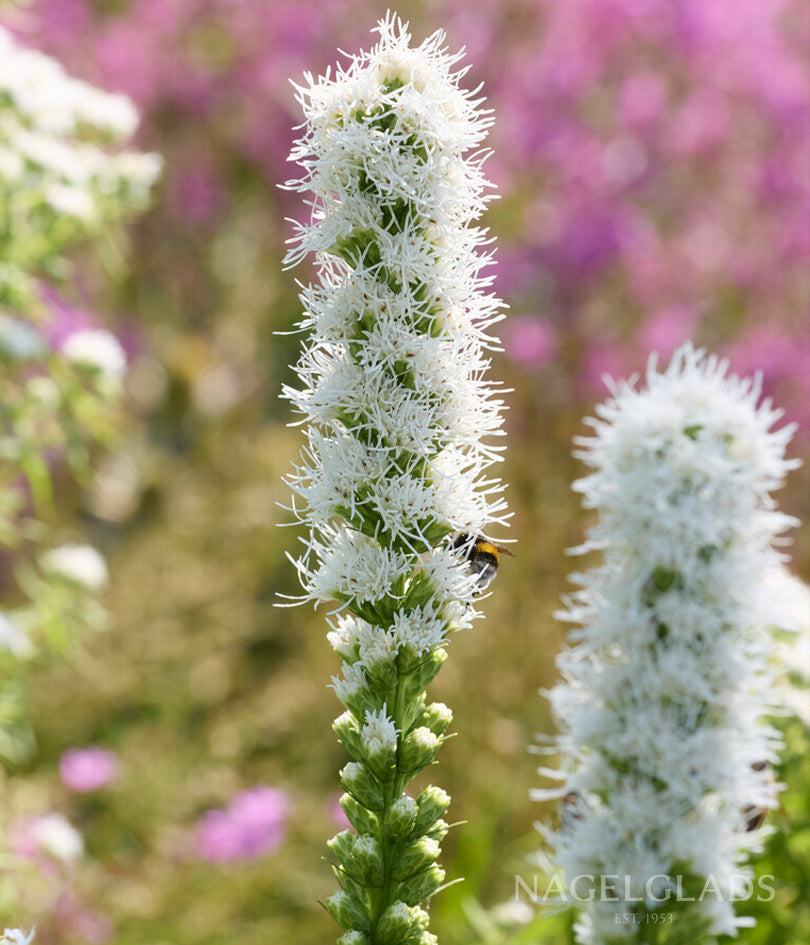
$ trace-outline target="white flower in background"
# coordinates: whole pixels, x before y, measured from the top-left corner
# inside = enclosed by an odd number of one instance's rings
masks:
[[[19,658],[26,658],[33,654],[33,646],[25,629],[16,621],[0,612],[0,650],[4,650]]]
[[[40,565],[45,572],[61,577],[91,590],[99,590],[107,584],[109,577],[107,566],[103,556],[94,548],[88,545],[66,544],[43,553],[40,559]]]
[[[62,353],[71,362],[95,368],[103,374],[115,379],[121,379],[126,372],[127,362],[125,352],[116,338],[110,332],[99,329],[85,329],[72,334],[63,345]]]
[[[46,186],[44,193],[45,200],[52,209],[57,213],[64,216],[71,217],[87,222],[93,222],[96,218],[97,212],[95,202],[91,193],[87,190],[79,187],[56,183],[51,183]]]
[[[573,578],[580,586],[558,616],[577,625],[571,635],[572,647],[557,658],[562,681],[548,694],[560,732],[550,751],[563,757],[561,771],[539,770],[559,785],[536,793],[537,799],[561,798],[560,828],[540,829],[553,850],[552,858],[568,879],[581,874],[619,876],[616,900],[585,903],[577,940],[596,944],[618,935],[631,941],[644,925],[617,925],[618,914],[665,909],[644,886],[655,875],[688,874],[684,895],[697,896],[710,876],[723,897],[709,896],[691,908],[710,934],[733,934],[740,923],[733,906],[748,852],[761,847],[760,819],[776,800],[769,769],[779,750],[778,734],[762,720],[778,703],[770,661],[775,596],[763,578],[785,559],[773,546],[794,521],[777,511],[770,494],[799,462],[784,457],[793,426],[772,430],[782,413],[760,398],[759,381],[727,375],[727,364],[684,345],[662,373],[651,357],[644,389],[636,390],[633,380],[613,386],[611,400],[597,408],[592,438],[579,438],[577,454],[593,471],[574,485],[586,508],[598,510],[599,520],[578,552],[601,551],[603,564]],[[625,889],[642,903],[624,901]]]
[[[73,218],[85,226],[102,224],[107,217],[120,215],[122,207],[143,205],[162,168],[158,155],[129,152],[110,153],[109,146],[122,143],[134,133],[138,119],[134,105],[125,95],[107,92],[69,76],[58,62],[35,50],[25,48],[0,25],[0,185],[7,185],[6,201],[13,211],[18,201],[28,229],[52,226],[52,219],[31,213],[37,197],[58,216]]]
[[[0,939],[0,945],[29,945],[34,941],[35,933],[35,929],[32,929],[28,934],[19,929],[5,929],[2,939]]]
[[[41,334],[30,323],[19,318],[12,318],[0,312],[0,351],[7,356],[20,361],[43,357],[47,350]]]
[[[47,854],[66,863],[73,862],[82,856],[84,849],[84,842],[82,836],[68,821],[61,813],[54,812],[37,818],[31,826],[31,836],[37,847]]]
[[[445,874],[435,862],[449,798],[431,793],[414,800],[402,792],[407,781],[434,760],[452,716],[446,706],[426,706],[424,691],[444,662],[446,637],[478,616],[473,606],[481,587],[464,553],[451,545],[456,534],[482,535],[506,518],[501,484],[487,473],[501,455],[489,438],[500,434],[502,404],[485,375],[495,340],[487,333],[500,317],[500,303],[489,293],[487,233],[474,224],[488,202],[481,144],[493,119],[473,93],[460,88],[459,56],[448,54],[441,31],[414,48],[406,26],[392,16],[378,24],[379,43],[334,72],[296,87],[307,127],[290,158],[302,166],[304,176],[286,186],[305,195],[311,214],[298,228],[286,261],[291,266],[313,253],[319,281],[302,289],[306,342],[298,366],[300,388],[283,391],[306,422],[306,446],[289,482],[296,496],[295,514],[309,528],[304,554],[295,561],[308,600],[340,602],[345,608],[328,638],[345,663],[333,689],[349,710],[336,721],[334,730],[355,761],[343,768],[344,810],[360,836],[341,834],[329,841],[342,889],[326,905],[346,933],[339,941],[406,941],[421,945],[435,941],[418,906],[442,884]],[[376,856],[377,843],[403,837],[397,864]],[[362,895],[353,875],[386,893]],[[383,785],[391,806],[387,818],[372,812],[381,810]]]
[[[84,124],[102,130],[118,141],[132,136],[137,126],[137,112],[133,104],[124,94],[104,92],[83,81],[70,77],[58,62],[38,51],[20,46],[9,32],[0,27],[0,90],[11,99],[17,112],[34,126],[56,135],[73,134]]]

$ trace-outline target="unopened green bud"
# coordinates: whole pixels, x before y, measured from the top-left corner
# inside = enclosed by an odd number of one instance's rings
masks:
[[[426,837],[421,837],[405,846],[398,856],[393,864],[392,875],[397,880],[406,879],[422,871],[429,865],[435,862],[440,853],[439,844],[433,839]]]
[[[437,736],[429,729],[425,727],[419,727],[408,733],[404,741],[400,765],[400,770],[404,772],[419,771],[433,762],[442,742],[441,738]]]
[[[369,918],[362,904],[345,891],[341,889],[328,898],[325,904],[328,912],[342,929],[356,929],[368,932],[370,928]]]
[[[385,660],[376,662],[363,664],[371,688],[377,691],[387,692],[395,688],[398,680],[398,673],[397,668],[394,662]]]
[[[374,834],[378,828],[378,820],[377,815],[369,811],[349,794],[343,794],[339,802],[349,821],[359,834],[368,833]]]
[[[451,827],[444,820],[440,819],[433,824],[429,829],[425,831],[424,836],[434,839],[436,842],[441,843]]]
[[[376,929],[376,934],[379,940],[387,945],[399,945],[406,942],[410,943],[415,935],[427,928],[429,917],[425,911],[418,907],[409,906],[398,900],[387,908],[381,916]]]
[[[362,754],[362,740],[358,723],[351,711],[346,711],[337,718],[333,723],[333,728],[339,740],[353,757],[357,757]]]
[[[416,905],[422,902],[434,894],[444,881],[446,874],[443,868],[434,863],[424,871],[403,882],[399,888],[397,895],[405,902],[412,905]]]
[[[352,930],[345,933],[337,940],[336,945],[369,945],[369,939],[364,933],[356,930]]]
[[[417,799],[417,815],[412,834],[416,836],[420,836],[428,831],[428,829],[448,811],[451,801],[449,794],[439,787],[430,785],[421,792]]]
[[[381,811],[384,806],[384,795],[382,787],[378,781],[362,763],[351,762],[342,769],[340,775],[342,784],[345,790],[363,806],[372,811]]]
[[[421,690],[425,690],[435,677],[448,657],[447,651],[440,647],[431,652],[414,672],[413,679],[417,686]]]
[[[381,886],[384,878],[383,861],[379,843],[375,837],[364,835],[356,840],[352,853],[352,874],[357,876],[369,886]]]
[[[392,840],[398,840],[408,835],[414,826],[417,810],[416,800],[404,794],[392,804],[388,812],[387,820],[388,834]]]
[[[344,830],[332,837],[327,843],[327,847],[334,855],[342,866],[351,861],[354,846],[357,840],[357,836],[351,830]]]
[[[413,945],[438,945],[438,938],[432,933],[425,930],[415,939]]]
[[[433,703],[425,709],[422,719],[422,725],[428,728],[436,735],[442,735],[451,723],[453,719],[453,714],[449,707],[442,703]]]

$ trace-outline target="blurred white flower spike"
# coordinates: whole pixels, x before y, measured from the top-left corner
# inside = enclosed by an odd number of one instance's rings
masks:
[[[301,387],[283,391],[306,423],[306,448],[289,482],[298,499],[293,510],[309,530],[305,553],[295,561],[308,600],[338,602],[344,611],[329,639],[345,661],[334,690],[349,710],[335,723],[339,737],[356,761],[344,770],[344,809],[360,836],[339,834],[330,844],[342,890],[328,902],[329,910],[346,932],[339,942],[407,941],[422,945],[435,941],[420,905],[441,885],[444,873],[434,862],[442,832],[444,804],[410,802],[402,800],[405,783],[433,759],[451,715],[425,706],[424,690],[444,662],[446,636],[478,616],[473,606],[481,585],[452,540],[459,534],[482,535],[507,519],[501,483],[486,474],[501,452],[490,440],[501,433],[502,405],[493,382],[485,379],[502,304],[489,293],[487,233],[474,225],[489,200],[481,144],[493,119],[476,92],[460,88],[459,55],[448,54],[441,30],[414,47],[406,25],[390,15],[378,24],[379,43],[334,72],[295,87],[307,122],[291,156],[304,174],[285,186],[305,195],[310,217],[298,226],[285,262],[291,267],[313,254],[319,282],[303,287],[305,346],[297,367]],[[409,874],[398,873],[397,862],[413,866]],[[357,869],[366,870],[364,882],[356,883]]]
[[[85,329],[72,334],[63,345],[63,354],[71,362],[83,365],[87,368],[98,372],[114,381],[120,381],[126,372],[127,364],[126,354],[115,336],[106,330],[98,329]]]
[[[28,934],[19,929],[5,929],[2,940],[0,938],[0,945],[30,945],[34,941],[35,933],[35,929],[32,929]]]
[[[106,208],[120,202],[142,207],[161,171],[162,163],[158,155],[131,152],[111,153],[99,144],[90,143],[88,131],[106,143],[120,143],[132,136],[139,120],[134,105],[125,95],[107,92],[68,75],[58,61],[20,44],[10,32],[0,27],[0,180],[11,185],[12,207],[27,194],[26,210],[37,196],[57,215],[73,218],[84,226],[100,223],[108,216]],[[34,220],[25,224],[34,229]]]
[[[109,577],[106,561],[96,549],[89,545],[65,544],[44,553],[40,559],[41,568],[46,573],[57,576],[88,589],[96,591],[101,589],[108,583]]]
[[[765,577],[786,560],[776,546],[796,521],[777,510],[771,494],[799,462],[784,457],[794,426],[773,429],[782,413],[760,398],[760,379],[741,379],[727,373],[727,364],[686,344],[675,352],[667,369],[659,372],[653,355],[642,390],[632,381],[612,385],[612,398],[597,408],[593,437],[578,438],[576,455],[593,471],[574,485],[586,508],[598,510],[599,518],[575,553],[600,551],[603,563],[587,573],[572,575],[580,589],[571,594],[558,618],[578,625],[571,635],[572,646],[557,658],[562,681],[548,693],[560,734],[547,750],[562,757],[561,771],[539,769],[557,785],[534,793],[539,801],[557,797],[563,800],[559,829],[540,828],[567,883],[577,876],[613,877],[609,890],[583,905],[576,940],[593,945],[609,940],[636,941],[647,932],[650,916],[685,909],[676,919],[695,941],[705,934],[733,934],[746,921],[735,914],[734,898],[742,898],[751,873],[745,858],[761,847],[766,810],[777,805],[770,769],[780,748],[778,733],[762,719],[781,700],[770,661],[775,594]]]

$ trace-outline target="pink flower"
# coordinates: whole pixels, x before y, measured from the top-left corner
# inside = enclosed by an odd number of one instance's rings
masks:
[[[504,332],[504,345],[507,356],[515,363],[524,367],[537,368],[544,366],[550,361],[557,349],[557,338],[554,329],[545,321],[533,316],[516,316],[509,321]]]
[[[284,791],[270,787],[261,786],[237,794],[226,808],[209,810],[201,817],[196,829],[197,853],[201,858],[216,863],[257,858],[270,852],[280,845],[285,836],[289,801]]]
[[[698,317],[694,309],[687,306],[675,304],[663,307],[654,313],[642,328],[641,337],[644,348],[649,351],[656,351],[664,358],[669,357],[676,348],[693,336]]]
[[[49,311],[50,319],[45,332],[48,343],[56,350],[61,351],[68,339],[78,332],[98,327],[91,314],[84,310],[66,302],[54,288],[46,284],[42,284],[40,291],[41,297]]]
[[[329,796],[325,805],[327,814],[332,822],[341,829],[345,829],[351,826],[349,821],[340,803],[341,793],[336,793]]]
[[[60,759],[59,766],[60,776],[64,784],[71,790],[83,793],[97,790],[115,779],[119,772],[119,762],[115,753],[100,747],[95,746],[87,748],[67,750]]]

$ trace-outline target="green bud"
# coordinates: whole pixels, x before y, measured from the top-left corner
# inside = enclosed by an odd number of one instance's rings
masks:
[[[356,930],[352,930],[345,933],[337,940],[336,945],[369,945],[369,938],[363,933]]]
[[[392,868],[392,875],[395,880],[400,880],[408,878],[422,872],[426,867],[435,862],[441,851],[438,843],[433,839],[426,837],[422,837],[407,844],[397,857]]]
[[[384,807],[384,795],[382,787],[379,782],[363,764],[355,762],[350,762],[340,771],[341,782],[345,790],[363,806],[371,811],[381,811]]]
[[[438,938],[433,934],[427,931],[423,931],[414,941],[413,945],[438,945]]]
[[[421,770],[432,763],[442,743],[442,739],[434,734],[429,728],[419,727],[412,731],[405,737],[400,762],[400,771],[405,772],[416,772]]]
[[[351,861],[354,846],[357,840],[357,836],[351,830],[344,830],[332,837],[327,843],[327,847],[334,855],[342,866]]]
[[[424,871],[406,880],[400,885],[397,895],[405,902],[411,905],[416,905],[422,902],[434,894],[444,881],[446,874],[443,868],[434,863]]]
[[[389,945],[399,945],[406,942],[410,943],[413,939],[413,935],[426,929],[429,919],[428,914],[419,907],[411,907],[400,901],[397,901],[387,908],[381,916],[375,931],[378,940]]]
[[[362,740],[358,723],[351,711],[346,711],[335,720],[332,727],[341,743],[347,750],[351,756],[356,757],[362,755]]]
[[[403,687],[405,706],[403,707],[402,718],[402,731],[408,732],[416,723],[423,724],[422,720],[425,712],[425,702],[424,695],[421,691],[415,690],[412,695],[406,679]]]
[[[450,825],[443,820],[437,820],[429,829],[425,831],[424,836],[434,839],[436,842],[440,843],[444,838],[450,829]]]
[[[381,886],[383,882],[383,860],[378,840],[374,837],[365,834],[356,840],[352,853],[352,873],[362,880],[366,885],[375,886]]]
[[[352,825],[359,834],[368,833],[375,834],[378,828],[378,816],[369,811],[349,794],[343,794],[339,802],[344,812]]]
[[[393,662],[385,660],[369,664],[363,664],[371,688],[386,693],[395,688],[398,680],[398,671],[396,666]]]
[[[430,785],[421,792],[417,799],[417,816],[412,832],[412,836],[420,836],[425,833],[439,820],[444,816],[448,810],[452,799],[443,789]]]
[[[436,735],[442,735],[451,723],[453,719],[453,713],[444,703],[432,703],[424,712],[421,724],[429,729]]]
[[[367,932],[371,929],[369,918],[362,904],[343,890],[339,890],[327,899],[325,905],[329,913],[342,929],[357,929]]]
[[[391,806],[388,812],[386,824],[387,828],[386,834],[394,841],[407,836],[411,831],[415,822],[417,810],[416,800],[407,795],[401,795]]]
[[[363,733],[361,755],[365,759],[369,769],[383,782],[388,780],[396,764],[397,736],[391,733],[391,737],[380,738],[378,732],[369,731],[367,726]]]
[[[424,691],[436,676],[444,663],[448,659],[448,654],[443,648],[439,647],[428,654],[414,671],[412,679],[416,687],[420,691]]]

